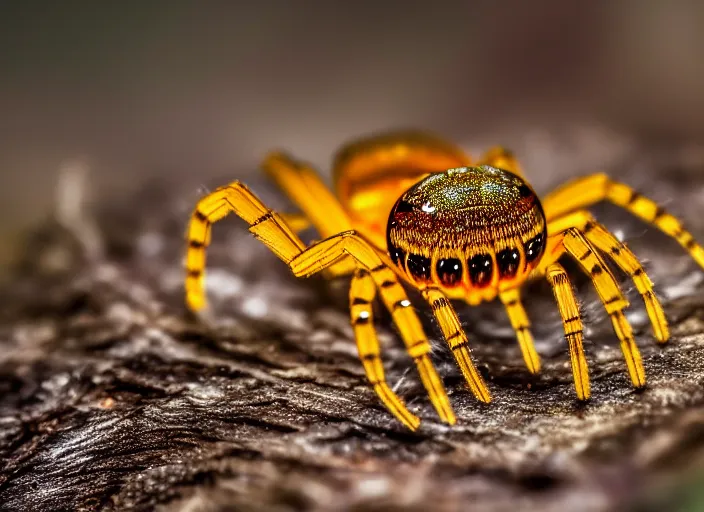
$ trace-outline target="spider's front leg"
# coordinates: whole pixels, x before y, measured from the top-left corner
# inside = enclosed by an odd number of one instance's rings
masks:
[[[374,324],[372,304],[376,296],[376,285],[367,270],[359,268],[353,275],[349,291],[351,323],[353,328],[359,356],[362,362],[367,377],[381,401],[394,416],[410,429],[415,431],[419,427],[420,419],[409,411],[401,399],[395,394],[386,381],[381,355],[381,349]]]
[[[606,227],[596,221],[590,212],[581,210],[556,219],[548,224],[548,234],[558,234],[570,228],[575,228],[584,233],[585,237],[604,254],[614,261],[619,268],[632,279],[644,302],[653,329],[653,333],[658,342],[663,343],[667,342],[669,338],[669,330],[667,321],[661,304],[654,292],[653,284],[637,258],[625,243],[620,242]]]
[[[577,228],[569,228],[565,232],[549,237],[544,260],[536,271],[536,274],[546,274],[553,287],[566,332],[573,326],[578,324],[581,340],[581,320],[578,309],[566,306],[574,301],[574,295],[563,267],[557,267],[557,261],[565,253],[572,257],[590,278],[611,320],[615,332],[619,340],[630,377],[634,386],[638,388],[645,386],[646,381],[640,353],[634,339],[632,328],[625,317],[624,310],[629,304],[623,295],[616,281],[595,246]],[[581,377],[583,381],[587,376],[586,369]],[[573,367],[576,379],[578,374]],[[571,349],[574,365],[574,354]]]
[[[330,266],[344,256],[352,257],[367,274],[363,274],[361,278],[373,281],[385,306],[390,312],[408,352],[415,362],[422,382],[440,418],[446,423],[454,424],[456,419],[442,382],[430,359],[431,346],[408,297],[395,274],[385,263],[373,247],[353,231],[347,231],[312,245],[290,262],[290,266],[295,276],[308,277]],[[367,300],[360,296],[361,303],[366,306]],[[370,308],[364,310],[371,314]]]
[[[242,183],[236,181],[228,185],[218,188],[200,200],[193,211],[187,233],[188,245],[186,256],[186,303],[190,309],[196,311],[202,309],[206,304],[204,289],[204,281],[206,258],[206,249],[210,242],[212,225],[229,214],[234,213],[250,225],[249,230],[281,259],[288,263],[306,247],[277,213],[269,209]]]
[[[188,232],[188,246],[186,258],[186,303],[193,311],[203,308],[206,303],[203,286],[206,248],[210,242],[212,224],[233,212],[248,223],[252,233],[283,261],[287,263],[296,276],[309,276],[328,267],[348,254],[369,274],[357,276],[353,291],[362,293],[352,312],[359,314],[357,306],[367,304],[364,297],[368,292],[368,279],[380,290],[386,307],[390,310],[409,353],[416,363],[422,381],[442,421],[453,424],[456,420],[442,382],[429,357],[430,346],[420,323],[402,287],[393,273],[370,246],[352,232],[345,232],[317,243],[306,249],[304,244],[293,232],[279,214],[269,209],[241,182],[234,182],[214,191],[199,201],[191,217]],[[366,329],[355,329],[359,334],[358,345],[367,373],[381,399],[398,419],[412,429],[417,428],[418,419],[410,413],[385,383],[379,364],[372,359],[378,348]]]
[[[406,294],[395,274],[371,245],[353,232],[347,232],[315,244],[290,263],[295,275],[310,275],[332,264],[340,257],[348,255],[356,259],[361,266],[369,270],[378,287],[382,300],[391,313],[409,352],[415,359],[414,352],[419,351],[425,355],[431,350],[427,338]],[[466,336],[460,327],[456,313],[443,293],[433,288],[425,288],[422,292],[431,305],[440,324],[447,342],[473,394],[481,401],[488,403],[491,399],[486,384],[473,363]]]
[[[422,289],[423,296],[429,304],[442,331],[445,339],[472,393],[479,400],[488,404],[491,400],[490,394],[484,381],[473,363],[469,346],[469,341],[466,334],[462,328],[458,315],[445,294],[439,289],[432,287]]]

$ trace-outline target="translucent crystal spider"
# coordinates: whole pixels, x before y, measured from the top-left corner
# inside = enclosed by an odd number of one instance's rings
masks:
[[[311,167],[277,151],[267,156],[262,167],[301,210],[300,214],[283,215],[270,210],[243,184],[237,181],[213,191],[197,203],[188,228],[186,303],[192,311],[205,307],[204,285],[205,251],[209,243],[212,224],[233,212],[248,223],[250,232],[290,267],[295,276],[307,277],[325,269],[329,277],[351,274],[350,313],[359,355],[369,381],[386,408],[410,430],[418,429],[420,422],[388,384],[380,357],[380,346],[374,326],[371,305],[377,294],[391,314],[440,420],[452,425],[456,419],[441,380],[429,356],[431,346],[401,282],[420,290],[435,316],[446,341],[472,393],[483,403],[491,400],[489,391],[472,358],[469,342],[450,300],[462,300],[472,305],[498,298],[504,304],[529,372],[538,373],[541,361],[534,347],[529,320],[521,302],[520,288],[528,279],[546,278],[552,286],[567,340],[577,398],[584,401],[590,397],[590,384],[583,344],[583,324],[570,280],[558,260],[563,256],[571,257],[591,279],[618,337],[632,383],[640,389],[647,381],[631,327],[623,314],[628,303],[604,259],[608,259],[631,277],[644,302],[657,341],[669,340],[668,324],[651,282],[635,255],[585,209],[603,200],[621,206],[678,241],[700,266],[704,267],[704,251],[679,220],[623,183],[617,183],[604,174],[594,174],[569,182],[540,200],[526,181],[513,154],[497,146],[473,164],[461,149],[435,136],[418,132],[395,132],[355,141],[340,149],[334,161],[335,197]],[[313,226],[324,239],[307,247],[295,233]]]

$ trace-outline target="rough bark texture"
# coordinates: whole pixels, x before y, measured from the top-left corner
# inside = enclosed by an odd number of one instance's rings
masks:
[[[2,510],[203,510],[577,510],[675,510],[681,486],[696,478],[704,456],[704,290],[701,273],[677,245],[656,231],[607,206],[595,210],[606,224],[624,234],[630,245],[645,261],[672,323],[673,339],[667,346],[655,346],[641,302],[629,281],[622,282],[632,300],[630,317],[636,328],[650,384],[645,391],[633,392],[608,318],[585,279],[575,278],[588,328],[586,332],[594,398],[585,405],[576,404],[560,322],[548,286],[540,282],[527,286],[527,305],[545,367],[537,378],[527,374],[502,309],[495,304],[469,310],[460,306],[479,366],[490,384],[495,402],[482,406],[467,391],[425,306],[413,295],[436,348],[434,357],[448,387],[459,422],[451,428],[438,422],[383,310],[378,318],[390,378],[423,422],[420,432],[410,434],[383,409],[365,382],[348,323],[346,281],[297,280],[236,221],[218,223],[209,257],[208,290],[212,311],[199,319],[184,311],[182,292],[183,231],[194,196],[163,186],[145,187],[142,196],[99,208],[93,221],[46,224],[33,235],[22,264],[0,298],[0,504]],[[682,215],[695,235],[704,241],[704,165],[680,151],[638,153],[631,147],[607,170],[659,200],[672,199],[669,209]],[[533,174],[541,190],[585,168],[575,165],[556,176]],[[274,196],[265,184],[253,185],[268,201]]]

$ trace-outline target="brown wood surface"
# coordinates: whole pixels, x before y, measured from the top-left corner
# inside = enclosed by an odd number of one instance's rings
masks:
[[[38,228],[0,298],[0,510],[9,510],[170,510],[542,510],[674,510],[689,481],[696,487],[704,446],[704,289],[702,274],[673,241],[610,207],[595,210],[606,224],[623,232],[655,281],[672,324],[673,340],[665,347],[656,346],[645,321],[643,305],[630,283],[624,280],[649,381],[646,391],[633,392],[610,324],[587,281],[575,278],[588,328],[586,334],[594,398],[584,405],[576,404],[559,317],[546,284],[529,285],[525,299],[545,368],[537,378],[527,374],[502,309],[496,304],[461,311],[479,365],[492,390],[494,403],[481,405],[467,391],[425,306],[413,296],[436,348],[434,354],[459,420],[453,428],[438,423],[385,312],[377,316],[390,378],[423,422],[420,432],[409,433],[382,408],[365,381],[347,320],[347,281],[296,280],[276,258],[255,242],[235,219],[217,225],[208,265],[211,312],[198,319],[185,312],[182,297],[183,230],[195,196],[162,184],[144,188],[142,195],[94,209],[99,249],[86,253],[85,226],[68,229],[51,222]],[[704,165],[680,160],[674,151],[651,156],[635,153],[610,170],[625,181],[635,181],[641,192],[669,202],[668,209],[683,216],[695,235],[704,241]],[[258,182],[254,188],[267,198],[276,197],[271,188]]]

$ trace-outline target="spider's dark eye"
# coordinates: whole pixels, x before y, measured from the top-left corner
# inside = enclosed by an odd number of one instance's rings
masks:
[[[413,254],[409,254],[407,260],[407,267],[410,274],[415,278],[421,280],[429,280],[431,276],[431,263],[430,259],[420,255]]]
[[[497,258],[500,274],[503,277],[512,277],[516,275],[520,259],[520,254],[518,250],[514,248],[509,248],[501,251],[497,254]]]
[[[462,279],[462,263],[459,259],[453,258],[439,259],[436,267],[437,273],[441,283],[446,286],[453,286],[459,283]]]
[[[395,213],[405,213],[412,212],[414,209],[413,205],[403,200],[399,200],[394,210]]]
[[[524,198],[533,195],[533,193],[531,189],[525,184],[523,184],[519,186],[518,191],[520,196]]]
[[[390,245],[389,249],[389,253],[392,260],[397,266],[403,267],[405,262],[405,252],[399,248]]]
[[[481,254],[471,257],[468,261],[468,265],[471,282],[475,285],[480,287],[488,285],[491,282],[493,266],[491,256],[487,254]]]
[[[529,263],[537,259],[542,253],[544,249],[544,237],[542,233],[536,236],[527,242],[524,247],[525,251],[526,261]]]

